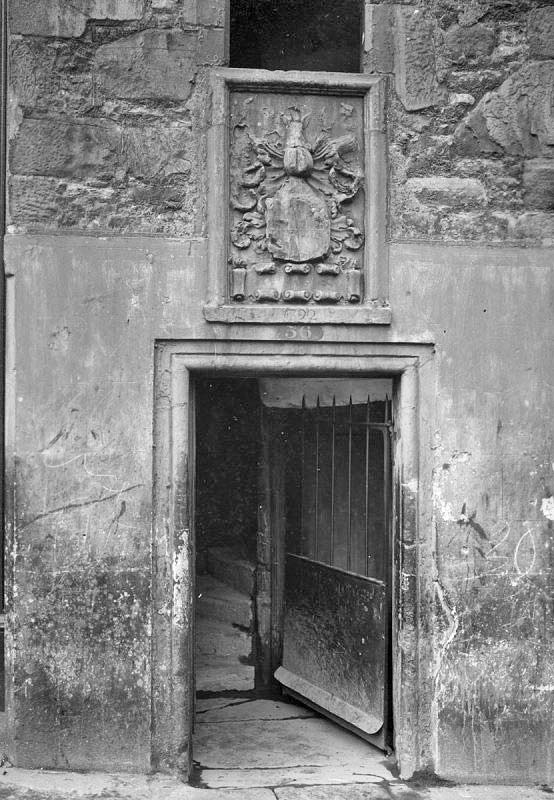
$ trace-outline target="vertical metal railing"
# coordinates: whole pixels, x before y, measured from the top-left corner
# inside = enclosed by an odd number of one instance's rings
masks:
[[[300,547],[301,555],[306,555],[307,550],[306,545],[306,541],[307,537],[305,527],[304,504],[305,506],[305,420],[306,400],[304,394],[302,398],[301,417],[301,446],[300,495],[300,523],[301,545]]]
[[[348,410],[348,419],[347,423],[348,433],[348,465],[347,469],[348,483],[347,506],[348,513],[347,518],[347,569],[351,571],[352,541],[352,521],[351,517],[352,507],[352,430],[353,426],[352,409],[352,398],[350,395]]]
[[[385,404],[385,423],[386,427],[383,431],[383,442],[384,446],[383,463],[384,474],[383,477],[383,484],[384,488],[383,495],[383,515],[385,526],[385,530],[389,531],[390,519],[391,487],[390,483],[391,479],[391,448],[392,418],[392,402],[386,395]],[[390,539],[389,542],[389,547],[385,548],[386,557],[388,562],[390,555]],[[385,567],[385,573],[388,577],[390,564],[387,563]]]
[[[336,399],[333,395],[332,407],[331,426],[331,520],[330,543],[330,547],[329,564],[334,564],[335,521],[335,454],[336,414]]]
[[[314,548],[315,560],[319,560],[319,502],[320,454],[319,450],[320,446],[320,399],[318,394],[316,404],[315,446],[316,451],[315,468],[315,494],[314,513],[315,517],[314,534]]]
[[[369,462],[370,444],[369,437],[370,429],[369,425],[370,421],[370,397],[368,393],[366,405],[365,422],[365,519],[364,532],[365,536],[364,547],[364,573],[367,577],[369,573],[369,512],[369,489],[370,485],[369,476]]]
[[[350,571],[369,576],[371,572],[372,544],[372,492],[376,488],[371,477],[372,469],[379,467],[371,460],[375,458],[371,432],[379,432],[383,438],[382,460],[383,478],[378,487],[384,501],[383,522],[386,529],[390,516],[390,431],[392,424],[392,403],[389,397],[385,398],[383,411],[379,422],[372,418],[372,400],[368,394],[363,411],[350,397],[347,406],[338,409],[335,395],[332,400],[330,413],[324,412],[318,394],[314,409],[308,410],[305,395],[302,399],[301,414],[301,496],[300,523],[302,534],[302,554],[335,567],[337,558]],[[337,463],[337,436],[345,442],[346,453],[341,444],[342,456]],[[345,479],[338,480],[337,469],[344,465]],[[363,471],[363,487],[359,487],[359,477],[355,470]],[[340,508],[340,528],[337,527],[337,512]],[[337,487],[347,496],[337,497]]]
[[[6,348],[6,284],[4,254],[4,239],[6,230],[7,144],[8,62],[8,0],[0,0],[0,268],[1,272],[0,279],[0,404],[2,421],[0,425],[0,532],[1,549],[0,554],[0,659],[3,674],[5,670],[4,637],[6,594],[6,541],[5,532],[7,523],[5,493],[7,489],[5,479],[6,464],[5,453],[5,419],[6,397],[5,388],[6,376],[5,372]],[[5,686],[3,683],[0,687],[0,710],[5,710]]]

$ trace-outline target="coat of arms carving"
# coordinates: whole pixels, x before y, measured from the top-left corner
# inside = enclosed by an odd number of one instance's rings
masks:
[[[364,183],[361,109],[354,103],[340,102],[340,98],[303,98],[303,102],[292,103],[286,96],[273,108],[265,107],[263,94],[255,98],[236,93],[231,114],[230,190],[231,219],[229,253],[231,299],[236,302],[341,304],[362,302],[362,283]]]

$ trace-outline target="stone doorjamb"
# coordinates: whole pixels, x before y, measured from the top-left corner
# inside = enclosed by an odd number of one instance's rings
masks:
[[[394,733],[395,749],[402,777],[408,777],[415,771],[432,767],[433,730],[432,719],[432,648],[429,604],[424,602],[432,585],[432,571],[425,568],[432,545],[429,444],[420,433],[421,421],[429,422],[433,390],[431,347],[425,345],[300,343],[233,341],[157,342],[154,417],[154,454],[152,632],[152,768],[187,775],[192,754],[191,731],[194,696],[193,645],[194,599],[194,401],[190,379],[197,373],[259,376],[265,374],[294,375],[389,375],[395,379],[394,503],[394,548],[392,629]],[[427,409],[422,413],[421,396]]]

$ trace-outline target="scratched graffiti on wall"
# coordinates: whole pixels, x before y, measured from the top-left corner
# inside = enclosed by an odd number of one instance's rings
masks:
[[[438,705],[443,722],[455,722],[474,733],[486,728],[494,738],[501,730],[524,722],[531,715],[535,725],[548,725],[554,711],[554,667],[550,654],[550,642],[554,633],[554,599],[552,569],[554,534],[549,513],[554,502],[547,488],[546,497],[536,503],[543,515],[543,520],[498,520],[489,526],[479,521],[477,512],[464,503],[457,517],[447,521],[454,524],[447,547],[455,549],[458,543],[462,559],[458,562],[457,579],[447,590],[439,584],[436,594],[438,616],[443,619],[436,672]]]

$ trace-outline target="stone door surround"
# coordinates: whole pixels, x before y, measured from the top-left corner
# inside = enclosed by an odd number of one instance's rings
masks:
[[[395,748],[402,777],[427,766],[425,753],[433,751],[432,741],[419,741],[420,735],[432,736],[431,679],[432,660],[422,601],[428,576],[422,571],[424,532],[420,531],[421,521],[429,515],[430,492],[420,493],[420,486],[428,486],[428,458],[423,458],[425,449],[418,432],[421,413],[420,396],[432,397],[433,371],[430,347],[424,345],[234,341],[193,340],[176,342],[157,342],[154,425],[153,572],[152,601],[152,768],[187,775],[191,758],[191,731],[194,703],[193,645],[194,593],[194,378],[196,374],[259,376],[274,374],[296,376],[387,376],[395,379],[393,465],[393,534],[394,546],[392,635]]]

